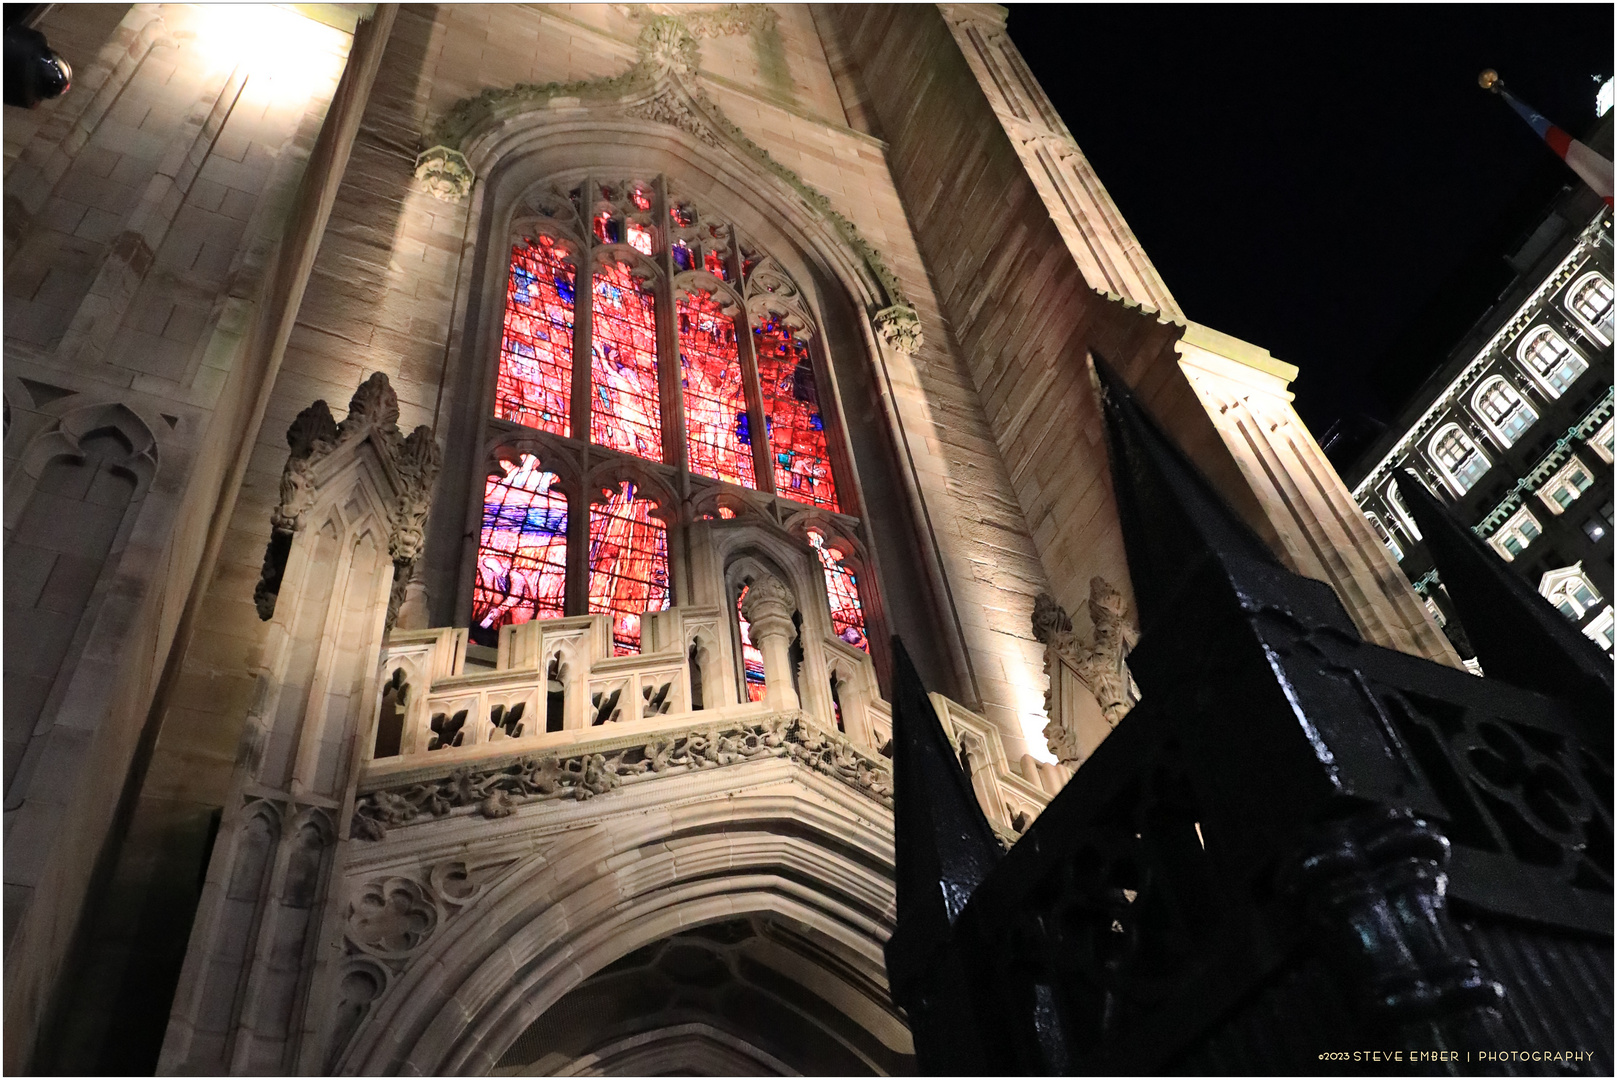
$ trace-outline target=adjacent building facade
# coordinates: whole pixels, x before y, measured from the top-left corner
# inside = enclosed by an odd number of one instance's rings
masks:
[[[1471,656],[1464,634],[1398,487],[1408,469],[1518,573],[1609,653],[1617,636],[1612,604],[1613,302],[1611,210],[1581,185],[1563,194],[1510,261],[1519,275],[1488,314],[1479,321],[1385,435],[1347,475],[1355,496],[1376,533],[1463,656]],[[1607,116],[1593,141],[1610,153],[1611,121]]]
[[[1137,629],[1088,358],[1102,355],[1286,566],[1333,586],[1367,641],[1457,666],[1459,658],[1289,403],[1293,366],[1185,316],[1007,38],[997,5],[313,5],[52,5],[37,24],[77,73],[69,95],[5,120],[5,1038],[7,1071],[235,1073],[902,1073],[914,1060],[881,960],[894,917],[888,641],[901,637],[1002,841],[1011,844],[1131,704],[1124,657]]]

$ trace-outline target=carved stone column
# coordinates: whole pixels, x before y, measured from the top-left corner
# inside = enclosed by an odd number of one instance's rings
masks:
[[[792,616],[795,609],[794,599],[790,591],[776,578],[761,575],[750,584],[742,604],[742,612],[750,625],[751,638],[763,654],[766,682],[766,703],[778,710],[798,709],[799,700],[793,684],[790,656],[790,644],[795,632]]]

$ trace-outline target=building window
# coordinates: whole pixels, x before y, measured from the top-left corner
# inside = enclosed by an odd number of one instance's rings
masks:
[[[787,271],[728,223],[709,216],[656,180],[533,190],[527,197],[511,248],[492,416],[527,431],[501,433],[509,450],[485,486],[471,617],[473,640],[492,645],[503,625],[589,612],[610,615],[615,653],[639,650],[641,614],[671,605],[668,520],[680,502],[663,474],[682,464],[710,490],[727,483],[784,501],[771,515],[780,522],[807,506],[845,513],[833,460],[834,419],[821,395],[823,354],[814,318]],[[843,559],[857,544],[830,535],[857,536],[858,522],[842,517],[827,531],[807,534],[825,570],[834,630],[841,639],[869,651],[857,565]],[[719,518],[736,515],[714,501]]]
[[[1597,273],[1592,273],[1579,281],[1568,293],[1568,308],[1594,331],[1603,344],[1611,344],[1613,335],[1614,296],[1612,283]]]
[[[1542,534],[1540,524],[1528,508],[1522,507],[1505,522],[1487,541],[1506,561],[1511,561],[1528,547],[1532,541]]]
[[[764,408],[765,425],[777,492],[791,498],[837,511],[838,507],[835,486],[832,480],[826,434],[808,347],[797,332],[783,320],[772,317],[753,329]]]
[[[1528,427],[1538,419],[1536,411],[1501,376],[1495,375],[1483,382],[1472,398],[1473,406],[1503,447],[1510,447]]]
[[[1384,491],[1384,495],[1388,504],[1392,507],[1395,515],[1409,536],[1418,543],[1422,536],[1404,500],[1396,480],[1389,481]]]
[[[1457,495],[1464,495],[1488,469],[1491,463],[1475,442],[1456,425],[1452,423],[1439,430],[1429,444],[1431,454]]]
[[[655,302],[628,264],[615,261],[593,275],[591,364],[592,368],[591,441],[651,461],[663,461]]]
[[[1584,572],[1580,561],[1572,566],[1550,571],[1543,575],[1539,588],[1540,593],[1573,621],[1581,621],[1586,613],[1599,604],[1602,598]]]
[[[1373,512],[1366,512],[1366,517],[1372,525],[1373,530],[1384,545],[1392,555],[1395,560],[1401,562],[1404,556],[1402,550],[1390,532]]]
[[[1560,514],[1566,509],[1586,490],[1593,484],[1593,476],[1575,455],[1569,461],[1538,489],[1536,493],[1552,514]]]
[[[1447,621],[1446,617],[1431,596],[1426,596],[1421,598],[1425,607],[1433,618],[1439,628],[1446,627]]]
[[[472,616],[472,626],[487,630],[537,619],[561,617],[564,613],[569,509],[566,496],[555,489],[556,474],[543,470],[534,456],[524,456],[518,463],[502,462],[504,477],[490,477],[486,482]]]
[[[605,505],[592,508],[588,540],[589,612],[611,615],[614,652],[620,655],[639,652],[641,612],[667,609],[670,602],[666,532],[665,525],[651,516],[651,502],[637,497],[634,483],[624,483],[611,495]]]
[[[570,406],[574,336],[574,267],[566,258],[565,250],[550,236],[542,236],[513,245],[496,390],[495,416],[564,437],[570,435]]]
[[[1608,653],[1613,651],[1614,639],[1617,635],[1617,621],[1611,605],[1607,605],[1588,625],[1583,628],[1583,633]]]
[[[1545,386],[1553,396],[1558,397],[1588,368],[1587,362],[1558,334],[1548,326],[1540,326],[1529,333],[1517,351],[1521,361]]]
[[[1614,421],[1615,417],[1607,420],[1589,439],[1587,444],[1599,458],[1608,464],[1612,464],[1614,460]]]
[[[837,546],[829,546],[824,537],[818,530],[810,528],[806,532],[807,539],[815,551],[824,570],[834,632],[841,641],[868,652],[869,645],[865,630],[865,622],[856,574],[844,563],[844,554]]]
[[[698,291],[678,298],[679,351],[686,420],[688,461],[691,471],[749,488],[757,488],[748,408],[740,365],[735,317],[721,309],[712,294]]]

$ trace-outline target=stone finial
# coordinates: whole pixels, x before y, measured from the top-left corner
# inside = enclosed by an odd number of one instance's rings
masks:
[[[462,153],[445,145],[436,145],[423,152],[416,159],[414,174],[424,190],[438,200],[448,203],[459,203],[468,195],[475,180],[475,173]]]
[[[790,639],[795,629],[792,619],[795,603],[791,591],[773,576],[760,575],[750,583],[741,605],[743,614],[752,628],[754,635],[761,638],[777,634]]]
[[[896,304],[876,312],[872,319],[873,328],[887,347],[907,355],[915,355],[924,343],[918,315],[914,308],[901,304]]]
[[[395,426],[399,416],[398,400],[387,376],[379,371],[371,374],[356,390],[350,400],[348,414],[338,427],[338,439],[344,440],[372,427],[384,429]]]
[[[425,540],[425,521],[429,510],[432,488],[441,464],[441,455],[431,428],[421,424],[398,445],[394,458],[401,486],[390,510],[390,553],[395,561],[412,562],[419,553]]]
[[[1031,627],[1035,638],[1046,646],[1045,668],[1054,689],[1063,669],[1068,670],[1093,697],[1108,728],[1116,726],[1138,698],[1126,666],[1126,657],[1138,638],[1127,620],[1127,606],[1122,594],[1100,576],[1091,578],[1088,608],[1094,630],[1093,641],[1085,642],[1073,630],[1071,617],[1051,595],[1042,593],[1036,598]],[[1084,740],[1068,716],[1057,715],[1054,692],[1046,692],[1046,707],[1051,719],[1044,731],[1051,750],[1064,763],[1082,760]]]

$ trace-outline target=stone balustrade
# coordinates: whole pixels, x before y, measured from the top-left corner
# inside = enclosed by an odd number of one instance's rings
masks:
[[[853,783],[890,805],[891,706],[881,695],[869,655],[834,638],[800,644],[817,662],[799,662],[794,678],[785,647],[765,650],[766,678],[776,689],[757,702],[744,698],[730,621],[718,607],[692,605],[642,616],[642,653],[613,656],[610,622],[605,614],[560,618],[504,627],[493,650],[469,645],[466,627],[393,631],[383,653],[379,694],[360,783],[360,831],[376,837],[429,809],[434,815],[474,803],[488,816],[503,816],[523,797],[588,796],[671,769],[736,763],[762,756],[790,756]],[[931,697],[991,822],[1008,843],[1028,825],[1071,773],[1057,765],[1040,767],[1030,758],[1013,770],[993,723],[940,694]],[[825,687],[801,684],[807,670],[829,671]],[[404,805],[404,792],[423,806]]]

